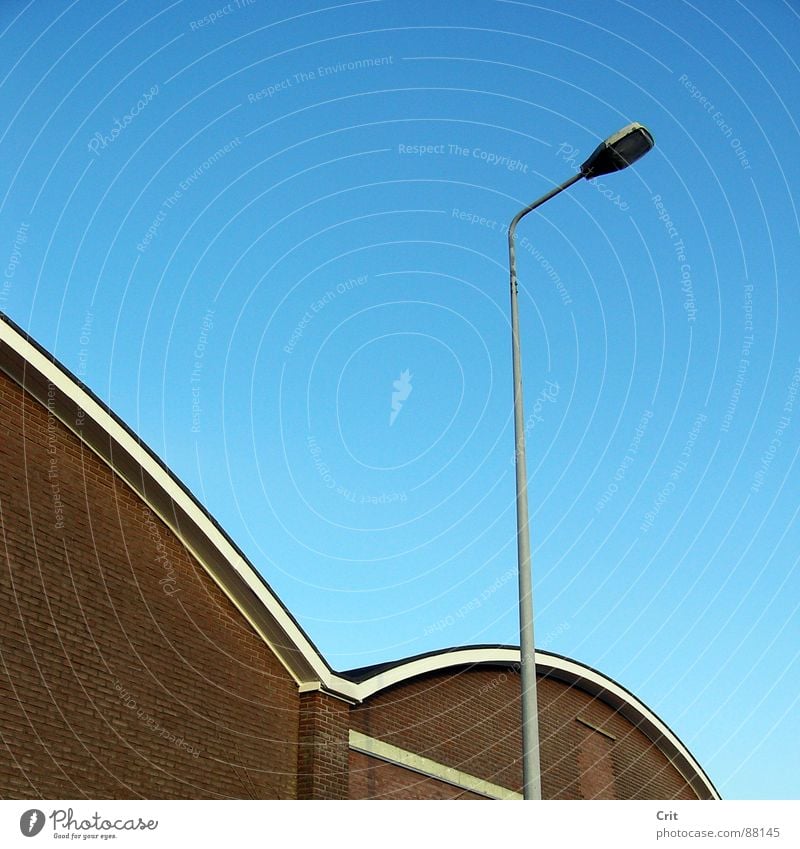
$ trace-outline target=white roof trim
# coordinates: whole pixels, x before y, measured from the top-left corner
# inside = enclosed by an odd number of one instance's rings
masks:
[[[149,507],[169,526],[262,637],[298,684],[317,679],[327,685],[332,673],[311,642],[255,571],[196,502],[133,436],[62,367],[46,355],[6,320],[0,321],[0,368],[44,405],[135,490]],[[85,412],[84,424],[78,428],[75,419],[77,408]],[[262,605],[254,604],[245,590],[250,591]],[[55,388],[54,396],[48,396],[48,383]]]
[[[391,667],[362,682],[359,686],[359,697],[363,700],[382,690],[420,675],[447,669],[454,666],[487,663],[519,664],[520,658],[520,650],[501,648],[472,648],[456,649],[423,656]]]

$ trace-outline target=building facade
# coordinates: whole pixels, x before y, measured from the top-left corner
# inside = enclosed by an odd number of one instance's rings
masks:
[[[149,449],[81,383],[7,318],[1,317],[0,338],[0,796],[4,798],[431,798],[520,798],[519,649],[499,646],[463,647],[345,673],[334,672],[292,616],[226,533]],[[545,798],[720,798],[704,771],[673,732],[631,693],[598,672],[569,659],[537,652],[544,794]]]

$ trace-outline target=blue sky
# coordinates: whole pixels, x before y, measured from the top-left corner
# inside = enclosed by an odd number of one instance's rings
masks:
[[[518,209],[569,177],[601,139],[633,120],[648,125],[656,149],[629,171],[576,185],[522,222],[518,246],[538,647],[596,666],[644,699],[692,749],[725,798],[796,798],[800,792],[798,451],[800,447],[799,220],[792,189],[799,183],[800,24],[796,5],[778,0],[738,2],[369,2],[16,3],[0,5],[2,59],[1,308],[74,371],[164,459],[241,546],[335,668],[344,669],[458,644],[517,642],[516,568],[511,368],[505,227]]]

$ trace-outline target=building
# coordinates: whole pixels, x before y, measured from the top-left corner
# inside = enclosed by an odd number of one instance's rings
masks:
[[[488,646],[459,648],[345,673],[333,671],[291,615],[225,532],[147,447],[91,392],[6,317],[0,323],[0,532],[2,539],[0,587],[0,796],[9,798],[518,798],[521,784],[518,649]],[[720,798],[702,768],[671,730],[632,694],[600,673],[568,659],[538,652],[544,796],[548,798]]]

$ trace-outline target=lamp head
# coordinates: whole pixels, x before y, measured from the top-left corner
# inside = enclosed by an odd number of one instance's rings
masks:
[[[587,180],[592,178],[624,169],[642,157],[654,147],[654,140],[652,134],[640,123],[631,123],[601,143],[579,169],[581,173]]]

